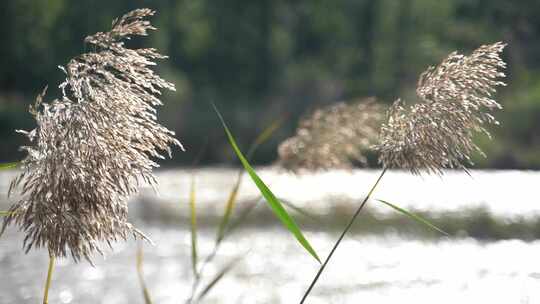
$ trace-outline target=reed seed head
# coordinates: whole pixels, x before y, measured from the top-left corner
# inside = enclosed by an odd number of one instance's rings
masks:
[[[383,117],[382,107],[376,103],[374,98],[365,98],[349,104],[343,102],[315,110],[310,116],[300,120],[295,136],[288,139],[281,143],[278,149],[279,159],[279,164],[285,168],[294,171],[298,171],[302,169],[311,170],[325,170],[333,168],[352,168],[353,162],[366,163],[365,152],[376,140],[378,133],[378,127]]]
[[[421,102],[408,107],[400,100],[396,101],[387,113],[387,122],[381,127],[380,142],[376,147],[380,154],[379,162],[386,168],[400,168],[409,170],[414,174],[419,174],[423,171],[430,173],[442,174],[444,168],[454,168],[466,170],[466,165],[472,165],[471,156],[474,152],[483,153],[473,140],[475,133],[480,132],[490,135],[484,125],[499,124],[490,112],[503,107],[492,97],[498,87],[506,84],[498,79],[505,76],[502,70],[507,66],[499,56],[506,44],[499,42],[494,44],[482,46],[468,56],[461,55],[455,52],[451,54],[438,66],[428,68],[420,77],[417,88],[417,94]]]
[[[87,37],[85,42],[95,45],[96,51],[83,54],[73,59],[62,69],[67,77],[60,86],[63,96],[48,103],[42,103],[46,91],[39,95],[34,106],[30,106],[30,112],[35,118],[37,126],[33,131],[19,131],[28,137],[32,144],[21,148],[29,152],[21,164],[22,171],[10,184],[10,194],[17,188],[20,192],[20,200],[12,206],[10,215],[5,218],[2,231],[10,224],[16,224],[26,235],[23,246],[27,252],[34,247],[46,247],[51,255],[59,257],[72,256],[76,262],[83,258],[91,262],[91,253],[100,252],[102,243],[111,243],[131,236],[145,237],[127,221],[127,199],[138,191],[138,187],[142,182],[155,186],[157,182],[151,170],[158,165],[151,159],[164,157],[162,151],[171,154],[171,145],[182,146],[174,137],[174,133],[157,123],[155,107],[162,104],[159,98],[162,89],[174,90],[174,85],[160,78],[150,67],[155,65],[154,60],[166,58],[153,49],[128,49],[123,41],[133,35],[147,35],[147,31],[154,29],[144,18],[153,15],[154,11],[147,9],[137,9],[114,21],[111,31]]]

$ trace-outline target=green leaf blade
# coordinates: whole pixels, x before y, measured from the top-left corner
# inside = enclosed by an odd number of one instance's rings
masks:
[[[189,205],[190,211],[190,217],[191,239],[191,244],[192,266],[192,270],[195,277],[199,276],[197,269],[198,261],[198,256],[197,226],[196,203],[195,176],[192,176],[190,191]]]
[[[0,163],[0,170],[5,170],[17,167],[19,164],[19,162],[10,162],[8,163]]]
[[[219,226],[217,235],[216,242],[219,243],[225,238],[225,234],[228,230],[228,227],[232,213],[236,205],[239,189],[242,182],[243,174],[243,169],[238,174],[236,182],[233,186],[229,195],[226,205],[225,211]],[[266,142],[273,134],[283,123],[286,118],[282,117],[273,122],[262,131],[251,145],[245,157],[248,162],[259,146]]]
[[[257,137],[249,149],[246,155],[248,160],[252,158],[251,157],[260,145],[261,145],[271,138],[275,131],[279,129],[283,124],[286,118],[286,117],[282,116],[281,118],[275,120],[269,125],[265,128],[263,130]]]
[[[197,303],[198,303],[216,286],[222,278],[226,276],[236,265],[239,261],[239,259],[235,259],[227,264],[223,269],[219,271],[213,279],[204,287],[202,291],[197,298],[196,304]]]
[[[378,199],[376,200],[380,202],[403,214],[417,222],[426,226],[430,228],[447,236],[449,236],[449,234],[431,223],[423,218],[406,210],[386,201]]]
[[[213,106],[223,126],[229,141],[238,158],[261,193],[268,203],[271,209],[282,223],[295,237],[304,248],[320,263],[321,263],[320,259],[308,241],[304,236],[296,223],[283,207],[281,203],[256,173],[255,171],[244,156],[237,145],[235,140],[232,134],[228,128],[222,116],[215,105],[213,103]]]
[[[219,226],[218,229],[216,241],[218,243],[222,241],[225,236],[226,231],[232,214],[232,212],[235,207],[238,193],[241,181],[241,174],[239,174],[237,180],[230,193],[227,201],[225,211]]]

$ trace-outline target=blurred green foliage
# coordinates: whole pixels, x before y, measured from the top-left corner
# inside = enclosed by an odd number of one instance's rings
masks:
[[[492,0],[378,0],[273,0],[154,0],[128,1],[80,0],[9,0],[0,2],[0,132],[3,144],[0,148],[0,161],[13,161],[23,156],[16,149],[25,139],[14,133],[14,129],[31,129],[34,125],[26,107],[47,83],[53,89],[64,77],[56,65],[62,65],[77,54],[92,50],[82,42],[86,35],[108,29],[113,18],[137,7],[151,7],[159,12],[152,21],[160,29],[146,39],[135,39],[131,45],[156,47],[171,58],[158,65],[162,75],[177,85],[178,92],[166,95],[160,118],[170,128],[175,130],[189,152],[178,153],[171,162],[184,163],[190,162],[207,140],[211,144],[202,161],[208,163],[230,159],[230,150],[210,107],[210,102],[218,103],[227,117],[242,146],[252,141],[264,126],[285,113],[291,118],[270,144],[262,147],[254,163],[268,163],[276,157],[276,143],[291,134],[301,113],[318,106],[362,96],[375,95],[388,104],[399,96],[414,103],[414,89],[418,75],[428,66],[439,62],[453,50],[469,52],[480,45],[501,40],[510,44],[503,56],[509,65],[507,81],[509,85],[497,94],[506,109],[496,114],[503,126],[493,129],[494,141],[478,138],[489,157],[475,160],[482,167],[515,168],[540,168],[540,62],[537,58],[540,50],[540,2],[533,0],[514,1]],[[58,95],[58,90],[49,90],[49,98]]]

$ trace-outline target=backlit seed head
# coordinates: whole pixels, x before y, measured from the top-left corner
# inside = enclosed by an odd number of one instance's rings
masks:
[[[506,84],[498,79],[505,76],[502,70],[507,66],[499,56],[506,44],[498,43],[482,46],[468,56],[452,53],[439,66],[428,68],[420,77],[417,88],[417,94],[421,102],[408,107],[400,100],[396,101],[387,113],[387,120],[381,128],[380,141],[376,148],[380,153],[379,160],[385,168],[400,168],[409,170],[416,175],[423,172],[442,174],[443,168],[456,168],[466,170],[466,166],[472,164],[471,157],[473,152],[483,153],[473,140],[475,133],[482,132],[489,135],[484,125],[498,123],[490,112],[501,107],[492,97],[498,87]]]
[[[285,168],[294,171],[305,170],[324,170],[334,168],[352,168],[353,162],[366,163],[365,152],[374,142],[378,134],[378,128],[383,116],[382,106],[376,103],[374,98],[365,98],[349,104],[343,102],[316,110],[308,117],[300,121],[295,136],[288,139],[281,143],[278,149],[279,157],[279,164]]]
[[[11,182],[10,193],[16,190],[20,191],[20,199],[9,209],[12,213],[5,218],[2,231],[10,224],[14,224],[27,234],[23,244],[27,251],[34,247],[46,247],[51,255],[59,257],[71,255],[76,262],[85,257],[90,262],[92,253],[101,252],[101,245],[127,239],[129,235],[145,237],[127,221],[127,199],[138,190],[140,183],[157,184],[151,169],[158,166],[152,159],[164,157],[162,151],[171,154],[171,146],[182,146],[174,137],[174,133],[157,123],[155,107],[161,104],[159,97],[163,89],[174,90],[174,85],[160,78],[150,67],[155,65],[154,59],[166,58],[152,49],[128,49],[123,41],[133,35],[147,35],[147,31],[155,29],[143,18],[155,14],[151,9],[137,9],[114,21],[111,31],[87,37],[84,42],[95,45],[96,51],[83,54],[73,59],[62,69],[67,77],[61,85],[62,97],[47,103],[43,102],[45,90],[30,109],[38,127],[31,131],[19,131],[28,137],[32,144],[21,148],[29,152],[21,164],[22,172]]]

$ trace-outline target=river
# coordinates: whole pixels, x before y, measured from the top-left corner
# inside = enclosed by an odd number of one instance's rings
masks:
[[[444,176],[412,176],[405,172],[388,172],[373,196],[426,215],[449,229],[463,222],[463,227],[450,231],[451,237],[414,232],[427,230],[410,219],[394,220],[403,216],[372,199],[369,212],[359,218],[359,225],[344,241],[315,288],[307,303],[508,303],[540,303],[540,241],[535,240],[540,233],[540,186],[540,172],[526,171],[494,171],[472,170],[470,175],[448,170]],[[181,169],[158,171],[159,193],[145,187],[130,203],[131,220],[152,239],[155,245],[144,244],[144,276],[154,303],[183,303],[190,293],[192,281],[190,238],[187,208],[191,178],[195,175],[198,212],[201,220],[201,229],[198,235],[200,257],[210,253],[214,245],[216,217],[223,212],[224,203],[235,180],[237,170],[228,168],[205,168],[197,170]],[[203,273],[207,283],[227,263],[237,259],[235,266],[208,294],[203,303],[297,303],[319,266],[273,218],[263,202],[259,202],[257,211],[224,242],[215,260]],[[323,258],[329,251],[347,217],[379,175],[377,170],[332,171],[318,174],[289,174],[270,167],[257,169],[262,178],[280,198],[307,212],[316,220],[289,209],[305,230],[305,235]],[[137,241],[116,244],[106,257],[95,257],[95,268],[84,262],[75,265],[71,260],[59,260],[54,275],[49,303],[144,303],[135,265]],[[0,240],[0,303],[40,303],[47,268],[47,256],[43,250],[24,255],[21,249],[23,235],[12,228]],[[246,176],[240,189],[238,210],[243,210],[259,193]],[[1,172],[0,178],[1,209],[7,208],[6,189],[15,172]],[[477,225],[484,229],[485,214],[489,215],[484,235],[471,232]],[[500,234],[499,229],[513,231],[508,234]],[[479,209],[483,215],[478,217],[473,216]]]

